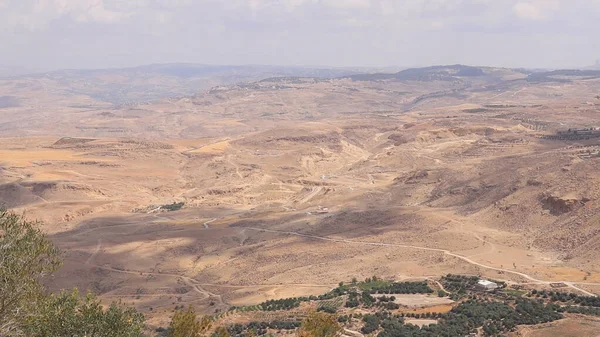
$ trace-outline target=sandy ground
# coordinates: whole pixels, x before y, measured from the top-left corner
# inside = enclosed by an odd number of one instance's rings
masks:
[[[574,316],[559,321],[538,326],[532,327],[520,327],[517,333],[510,334],[511,336],[534,337],[559,336],[570,337],[596,337],[600,336],[600,320],[586,317],[580,317]]]
[[[447,304],[451,304],[455,302],[447,298],[442,298],[432,295],[409,295],[400,294],[394,295],[396,298],[395,303],[411,308],[416,308],[429,307]]]
[[[123,298],[158,320],[168,316],[176,305],[192,304],[208,314],[235,305],[255,304],[268,299],[319,294],[344,281],[376,275],[395,280],[435,278],[448,273],[469,274],[521,283],[528,287],[548,287],[550,282],[563,281],[575,292],[597,294],[600,287],[599,250],[600,164],[595,154],[600,148],[596,138],[573,141],[543,139],[559,130],[593,125],[599,106],[580,103],[600,87],[599,81],[574,82],[559,89],[532,84],[525,92],[518,85],[507,87],[505,97],[494,91],[467,91],[462,98],[451,96],[414,101],[422,95],[449,89],[449,83],[364,83],[342,80],[330,83],[296,84],[290,89],[261,88],[250,96],[247,89],[233,88],[219,93],[219,98],[208,92],[186,100],[143,105],[144,112],[128,107],[104,115],[105,106],[79,112],[82,122],[71,120],[72,112],[55,107],[56,125],[45,137],[0,138],[0,202],[32,219],[44,220],[43,228],[65,252],[65,266],[48,284],[54,289],[76,286],[98,292],[105,301]],[[37,130],[38,112],[21,108],[32,130]],[[421,298],[413,305],[432,304],[436,310],[449,310],[450,305]],[[160,211],[160,206],[184,201],[185,208],[172,212]],[[288,112],[280,115],[283,106],[271,104],[276,97]],[[76,124],[85,134],[71,131]],[[122,112],[128,119],[116,118]]]
[[[421,319],[409,319],[405,320],[406,325],[407,324],[412,324],[421,327],[426,325],[437,324],[437,320]]]

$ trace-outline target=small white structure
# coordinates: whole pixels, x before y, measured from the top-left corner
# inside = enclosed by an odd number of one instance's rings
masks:
[[[494,290],[498,288],[498,284],[487,280],[479,280],[477,284],[477,287],[483,290],[490,291]]]

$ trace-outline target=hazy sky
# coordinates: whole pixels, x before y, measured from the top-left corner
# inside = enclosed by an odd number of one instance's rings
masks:
[[[115,67],[168,62],[188,62],[212,64],[258,64],[356,66],[406,66],[459,63],[478,65],[541,67],[570,67],[590,65],[600,58],[600,0],[39,0],[0,0],[0,65],[50,69]]]

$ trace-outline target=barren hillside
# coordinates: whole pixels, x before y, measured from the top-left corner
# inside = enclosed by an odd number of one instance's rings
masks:
[[[160,325],[175,304],[193,304],[210,313],[233,304],[255,304],[265,299],[324,293],[340,281],[374,275],[397,279],[438,276],[450,273],[476,274],[523,283],[547,284],[556,281],[568,282],[581,291],[599,293],[600,267],[596,262],[600,251],[600,120],[600,78],[593,72],[528,73],[506,69],[452,66],[419,69],[384,75],[365,75],[330,79],[289,77],[217,87],[190,96],[129,105],[114,105],[87,94],[67,95],[43,89],[45,79],[35,88],[20,85],[20,79],[1,82],[5,91],[20,102],[0,110],[0,204],[40,219],[67,256],[65,267],[51,282],[54,288],[74,286],[96,290],[106,299],[122,298],[150,314]]]

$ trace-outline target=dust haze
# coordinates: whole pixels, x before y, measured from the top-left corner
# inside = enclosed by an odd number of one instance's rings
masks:
[[[392,74],[301,68],[250,68],[235,72],[240,79],[232,85],[228,69],[216,69],[209,76],[212,87],[187,95],[205,73],[201,68],[180,65],[169,67],[30,75],[2,80],[1,85],[13,98],[3,100],[0,148],[0,199],[11,209],[44,221],[44,229],[66,253],[65,267],[49,282],[56,289],[75,286],[97,292],[106,300],[122,299],[147,312],[155,325],[165,324],[174,304],[193,304],[210,312],[231,305],[252,305],[267,299],[322,294],[341,281],[373,275],[395,279],[429,278],[451,273],[474,274],[534,285],[564,282],[585,293],[600,292],[598,210],[600,135],[596,117],[600,108],[600,72],[595,70],[535,71],[455,65],[403,70]],[[190,76],[172,75],[183,68]]]
[[[422,281],[444,292],[444,275],[459,274],[506,282],[514,293],[558,289],[589,297],[600,295],[600,60],[597,2],[566,1],[441,1],[435,2],[335,1],[232,2],[227,6],[216,3],[141,1],[136,5],[105,1],[38,2],[39,11],[30,11],[12,1],[0,4],[8,49],[0,60],[0,205],[36,220],[64,253],[64,267],[45,283],[52,290],[76,287],[97,293],[106,304],[119,299],[143,312],[151,329],[168,326],[174,307],[192,306],[224,325],[278,319],[304,314],[312,303],[290,311],[262,312],[256,306],[267,300],[321,295],[348,281],[376,276],[390,281]],[[461,302],[446,296],[397,293],[397,313],[428,314],[427,319],[411,321],[419,326],[438,323],[436,317],[452,310]],[[572,314],[557,322],[516,328],[510,336],[545,336],[577,331],[578,336],[596,336],[599,318]],[[588,9],[576,25],[576,5]],[[365,337],[350,324],[347,336]],[[292,66],[288,64],[329,64],[333,66]]]

